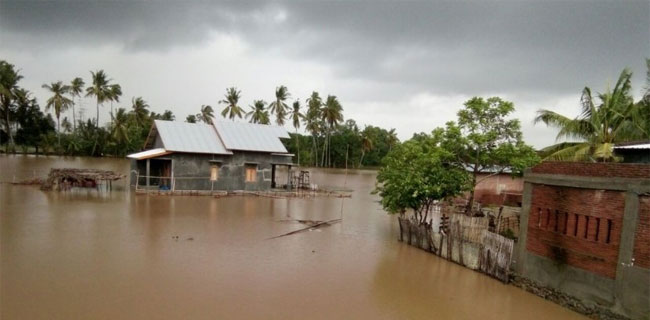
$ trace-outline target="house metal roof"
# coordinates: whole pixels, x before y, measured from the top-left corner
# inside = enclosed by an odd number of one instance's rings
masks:
[[[128,155],[127,157],[130,158],[138,160],[142,160],[156,157],[172,153],[162,148],[156,148]]]
[[[280,138],[290,138],[289,134],[283,127],[267,125],[245,123],[230,121],[215,121],[214,126],[226,149],[230,150],[249,151],[276,153],[288,153]]]
[[[215,129],[212,125],[171,121],[156,120],[155,125],[162,142],[165,151],[195,153],[222,154],[233,154],[224,146]]]
[[[623,144],[619,144],[614,147],[614,149],[624,149],[628,150],[631,149],[646,150],[650,150],[650,141],[646,141],[648,142],[627,143]]]

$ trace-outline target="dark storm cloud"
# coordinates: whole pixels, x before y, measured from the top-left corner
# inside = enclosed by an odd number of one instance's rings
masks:
[[[640,80],[643,72],[644,58],[650,55],[650,5],[647,1],[629,2],[539,2],[517,1],[487,3],[483,2],[257,2],[242,1],[220,3],[202,2],[20,2],[0,3],[0,40],[9,41],[16,47],[36,45],[48,50],[66,46],[93,46],[110,43],[120,46],[126,51],[163,51],[181,46],[199,46],[214,32],[237,35],[257,52],[274,52],[327,65],[337,76],[363,79],[406,87],[411,91],[428,90],[437,93],[481,94],[488,92],[500,92],[528,94],[551,93],[574,93],[585,85],[602,85],[605,79],[613,79],[624,66],[632,67]]]

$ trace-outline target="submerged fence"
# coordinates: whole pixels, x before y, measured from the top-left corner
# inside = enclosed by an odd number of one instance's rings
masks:
[[[489,231],[489,219],[485,217],[470,217],[463,214],[451,214],[449,218],[441,217],[442,222],[439,232],[435,232],[431,222],[421,223],[411,218],[399,217],[400,236],[399,240],[418,247],[469,268],[483,272],[504,282],[509,282],[509,273],[514,247],[514,240]]]

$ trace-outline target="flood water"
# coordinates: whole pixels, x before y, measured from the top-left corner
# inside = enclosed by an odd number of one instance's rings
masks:
[[[250,197],[227,198],[136,195],[119,183],[109,195],[93,191],[44,192],[35,187],[0,184],[0,318],[5,319],[389,319],[578,319],[582,316],[526,292],[397,241],[398,227],[395,219],[382,212],[376,195],[371,195],[376,173],[372,171],[348,171],[347,180],[343,170],[312,170],[312,183],[354,189],[352,198],[281,199]],[[109,169],[128,174],[128,161],[119,159],[0,156],[0,181],[22,180],[46,174],[50,167],[81,167]],[[300,223],[283,221],[292,219],[329,220],[341,217],[343,222],[329,227],[269,240],[273,237],[306,226]]]

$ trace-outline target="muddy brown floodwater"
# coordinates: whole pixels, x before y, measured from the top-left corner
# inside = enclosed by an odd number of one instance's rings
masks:
[[[394,218],[383,213],[375,195],[370,195],[377,174],[372,171],[349,171],[347,187],[354,190],[352,198],[278,199],[250,197],[213,198],[209,197],[176,197],[135,195],[122,185],[109,194],[98,194],[94,191],[44,192],[35,187],[0,184],[1,261],[0,270],[0,318],[5,319],[362,319],[579,319],[580,315],[526,292],[397,241],[398,227]],[[73,158],[21,156],[0,156],[0,181],[22,180],[45,174],[50,167],[89,167],[128,172],[128,161],[119,159]],[[271,240],[267,239],[305,226],[281,220],[329,220],[339,218],[343,200],[343,223]],[[312,170],[312,180],[321,185],[344,186],[344,170]]]

